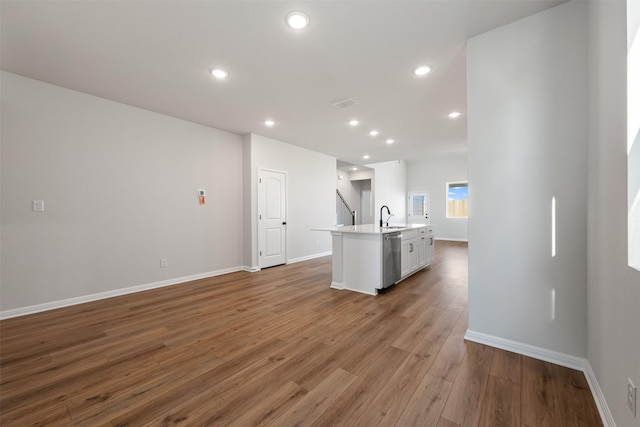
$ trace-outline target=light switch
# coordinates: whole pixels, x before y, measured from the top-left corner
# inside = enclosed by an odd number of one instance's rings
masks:
[[[35,212],[44,212],[44,201],[42,200],[33,200],[32,203],[32,210]]]

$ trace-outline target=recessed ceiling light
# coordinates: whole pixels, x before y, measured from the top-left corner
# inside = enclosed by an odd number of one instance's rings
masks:
[[[359,123],[359,121],[355,119],[353,119],[349,121],[349,125],[352,126],[357,126]]]
[[[423,66],[418,66],[418,67],[414,69],[414,74],[419,76],[423,76],[429,73],[432,69],[430,66],[426,65],[421,65]]]
[[[387,139],[385,142],[388,144],[393,144],[395,141],[392,139]]]
[[[454,111],[448,114],[449,119],[450,118],[456,118],[460,116],[461,114],[460,112]]]
[[[266,126],[270,127],[273,126],[274,126],[275,122],[273,120],[269,119],[268,119],[263,122]]]
[[[352,167],[351,169],[352,171],[356,171],[359,169],[356,167]]]
[[[369,133],[370,136],[376,136],[380,133],[376,130],[371,130]]]
[[[370,158],[370,156],[366,154],[364,156],[363,154],[363,159],[365,159],[365,160]]]
[[[285,21],[290,28],[298,30],[306,28],[308,26],[310,21],[308,16],[304,13],[299,11],[292,11],[285,16]]]
[[[223,69],[217,68],[215,68],[210,71],[210,73],[215,77],[221,79],[227,78],[229,76],[229,72]]]

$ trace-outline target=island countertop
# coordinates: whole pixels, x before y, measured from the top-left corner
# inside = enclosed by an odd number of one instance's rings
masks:
[[[392,224],[387,227],[380,227],[375,224],[361,224],[363,225],[341,226],[337,226],[321,228],[313,228],[312,231],[324,231],[344,233],[367,234],[382,234],[403,231],[425,227],[425,224]]]

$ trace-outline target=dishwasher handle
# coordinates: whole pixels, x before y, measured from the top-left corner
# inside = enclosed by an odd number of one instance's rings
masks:
[[[385,235],[385,240],[400,239],[402,238],[402,235],[400,234],[396,234],[394,235]]]

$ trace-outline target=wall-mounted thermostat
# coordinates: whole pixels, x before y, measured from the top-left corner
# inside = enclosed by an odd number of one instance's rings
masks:
[[[206,193],[205,195],[205,190],[201,189],[198,190],[199,203],[200,205],[204,205],[206,201],[205,199]]]

